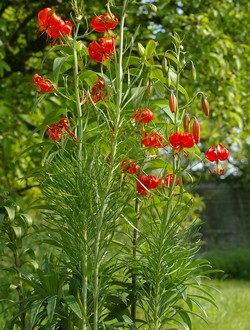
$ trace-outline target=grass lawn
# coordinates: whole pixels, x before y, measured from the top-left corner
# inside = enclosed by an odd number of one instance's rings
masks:
[[[211,292],[215,298],[218,308],[208,303],[203,303],[206,308],[208,316],[208,325],[203,320],[195,318],[193,320],[193,330],[250,330],[250,282],[245,281],[229,280],[220,281],[218,280],[211,280],[208,284],[215,288],[219,291],[211,290]]]
[[[207,284],[217,290],[210,290],[210,292],[215,298],[218,308],[205,301],[202,301],[208,315],[208,324],[198,317],[193,318],[193,330],[250,330],[250,282],[237,280],[211,280]],[[5,321],[3,315],[0,315],[0,330],[4,329]]]

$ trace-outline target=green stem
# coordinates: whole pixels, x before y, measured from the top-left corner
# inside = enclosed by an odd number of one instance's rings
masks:
[[[78,72],[79,74],[78,65],[77,42],[77,37],[79,29],[80,24],[78,23],[77,23],[75,32],[74,36],[73,45],[74,67],[73,77],[74,83],[75,98],[77,115],[77,136],[79,144],[79,152],[78,156],[80,161],[82,158],[82,138],[83,134],[82,123],[82,114],[80,98],[79,93],[79,81]]]
[[[178,97],[179,92],[178,89],[180,78],[180,66],[179,62],[180,56],[180,49],[178,44],[177,57],[177,71],[176,88],[176,104],[175,121],[175,130],[176,132],[179,131],[178,119],[179,117],[179,106],[178,102],[179,96]]]
[[[87,265],[86,256],[82,256],[82,304],[84,313],[83,318],[81,324],[81,330],[87,330],[86,320],[85,319],[87,315],[87,287],[88,279],[86,274],[87,272]]]
[[[168,224],[169,221],[171,216],[172,198],[173,200],[175,186],[177,179],[176,173],[179,171],[180,167],[180,154],[181,152],[179,151],[177,159],[176,155],[173,155],[173,172],[174,176],[172,184],[169,188],[168,201],[166,211],[165,224]],[[180,46],[178,43],[176,53],[177,61],[177,65],[176,69],[177,73],[176,86],[175,84],[176,90],[176,109],[174,121],[175,128],[175,132],[179,132],[179,125],[178,121],[179,115],[179,94],[178,89],[180,78],[180,62],[179,64],[180,58]]]
[[[20,272],[17,270],[16,271],[16,272],[18,280],[18,285],[17,289],[19,301],[19,312],[21,313],[20,316],[20,321],[21,329],[25,329],[25,322],[26,314],[24,311],[24,304],[20,301],[22,301],[24,297],[23,294],[23,283],[22,281]],[[13,253],[14,258],[14,262],[15,266],[18,270],[21,266],[19,254],[17,246],[16,241],[14,241],[13,244],[15,247],[15,249]]]
[[[117,108],[118,108],[114,122],[113,142],[111,151],[110,168],[109,174],[107,182],[107,187],[110,187],[113,178],[115,167],[115,161],[117,149],[118,142],[119,124],[120,126],[121,109],[123,93],[123,71],[122,67],[123,55],[124,26],[127,3],[127,0],[124,0],[120,23],[120,40],[119,53],[118,64],[117,87]],[[102,226],[105,213],[107,206],[107,201],[109,193],[109,189],[107,189],[102,199],[101,204],[101,208],[97,224],[97,230],[96,234],[94,255],[95,261],[94,266],[94,270],[93,297],[94,301],[93,330],[98,330],[99,314],[99,289],[100,285],[99,280],[100,275],[99,272],[99,266],[101,234]]]
[[[82,112],[80,99],[79,92],[79,72],[78,63],[77,42],[77,38],[79,30],[80,24],[81,23],[77,23],[74,35],[73,44],[73,53],[74,61],[73,78],[74,84],[75,100],[77,116],[77,137],[79,145],[78,156],[80,163],[82,159],[82,139],[83,135]],[[86,270],[87,268],[85,264],[85,257],[83,257],[81,261],[82,265],[82,303],[84,311],[84,316],[81,322],[81,330],[87,330],[86,320],[85,318],[87,314],[87,283]],[[77,2],[76,4],[75,3],[77,9]]]
[[[123,70],[122,65],[123,57],[123,53],[124,33],[124,29],[126,10],[128,1],[126,0],[124,0],[123,5],[120,23],[120,42],[119,49],[118,68],[118,77],[117,96],[117,104],[119,108],[121,107],[123,90]]]
[[[135,204],[136,220],[135,227],[133,230],[133,238],[132,242],[133,250],[133,258],[136,259],[137,257],[137,249],[138,231],[138,227],[140,219],[140,203],[138,199],[136,197]],[[133,273],[132,276],[132,296],[131,313],[131,317],[134,323],[136,322],[136,315],[137,303],[136,292],[137,282],[137,278],[136,274]]]

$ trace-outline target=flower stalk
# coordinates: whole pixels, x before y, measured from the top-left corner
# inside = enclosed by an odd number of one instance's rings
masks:
[[[135,205],[136,221],[135,226],[133,230],[133,237],[132,241],[133,251],[133,255],[134,261],[136,261],[137,255],[137,244],[139,232],[138,233],[138,228],[140,220],[140,202],[137,196],[135,200]],[[136,321],[137,307],[137,293],[136,295],[137,287],[137,275],[134,273],[132,273],[132,297],[131,312],[131,316],[132,320],[135,324]]]
[[[78,23],[77,21],[73,40],[73,47],[74,65],[73,76],[74,86],[75,96],[75,100],[77,115],[77,138],[79,142],[79,152],[78,150],[79,161],[81,161],[82,157],[82,146],[83,140],[82,142],[83,133],[82,112],[80,99],[79,90],[79,79],[78,72],[79,74],[78,65],[77,42],[77,38],[80,25],[79,21]]]

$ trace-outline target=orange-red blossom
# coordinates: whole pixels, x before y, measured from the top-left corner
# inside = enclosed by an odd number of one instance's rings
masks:
[[[115,49],[116,41],[115,43],[115,38],[100,38],[99,43],[97,41],[93,41],[89,44],[88,49],[89,55],[91,59],[97,62],[102,62],[108,59],[109,59],[110,55],[114,53]]]
[[[210,162],[216,162],[216,167],[213,172],[210,169],[210,172],[218,175],[224,173],[224,169],[221,167],[220,162],[220,161],[224,161],[228,159],[229,155],[229,153],[227,149],[220,143],[217,147],[209,147],[209,148],[206,153],[205,156]]]
[[[64,21],[60,16],[56,15],[54,9],[52,8],[46,8],[38,12],[38,20],[37,20],[39,27],[40,25],[41,30],[45,32],[49,38],[54,39],[59,39],[63,36],[67,36],[71,35],[73,26],[71,22],[69,21]]]
[[[34,74],[34,75],[33,79],[36,84],[40,89],[41,91],[47,93],[45,92],[49,92],[53,90],[54,88],[52,84],[49,80],[44,79],[44,78],[37,74]]]
[[[118,22],[118,20],[116,16],[114,15],[112,15],[112,17],[107,13],[103,15],[96,16],[91,20],[90,25],[96,32],[105,32],[108,30],[112,30],[117,26]]]
[[[63,133],[64,129],[72,138],[73,136],[74,141],[77,142],[77,139],[73,132],[69,129],[70,123],[68,118],[63,118],[58,122],[51,125],[53,126],[46,126],[46,129],[48,132],[49,137],[56,143],[58,144],[59,141],[62,137],[63,139]]]

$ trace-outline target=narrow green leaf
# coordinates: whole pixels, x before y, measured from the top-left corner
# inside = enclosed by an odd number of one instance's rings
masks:
[[[183,310],[184,311],[182,311],[179,313],[181,317],[185,323],[187,327],[184,328],[189,329],[191,330],[192,329],[192,325],[191,320],[188,314],[188,312],[187,312]]]
[[[37,261],[30,259],[23,263],[24,264],[29,264],[33,266],[34,270],[37,270],[39,267],[38,263],[37,262]]]
[[[44,93],[42,94],[38,97],[37,98],[31,109],[31,112],[34,112],[38,106],[41,101],[47,96],[47,93]]]
[[[170,111],[169,104],[168,100],[164,99],[158,99],[154,100],[151,104],[152,104],[159,107],[162,110],[169,116],[172,121],[174,121],[174,114]]]
[[[175,63],[178,64],[178,61],[176,57],[172,54],[167,52],[166,54],[165,52],[165,57],[169,58],[171,60]]]
[[[36,150],[34,149],[39,149],[49,144],[47,143],[49,142],[42,142],[40,143],[39,143],[32,145],[29,147],[23,150],[20,154],[22,156],[26,156],[24,155],[30,154],[28,153]]]
[[[151,67],[150,74],[150,79],[158,79],[163,82],[165,82],[165,78],[161,69],[155,67]]]
[[[135,56],[131,56],[129,57],[124,57],[123,60],[123,67],[126,68],[131,65],[136,65],[136,66],[140,64],[140,60],[141,61],[139,57]]]
[[[84,80],[87,84],[88,86],[92,86],[98,79],[98,75],[94,72],[90,70],[82,70],[79,74],[79,79]]]
[[[32,304],[31,312],[30,317],[30,321],[31,327],[33,330],[33,327],[35,324],[37,320],[37,316],[42,304],[43,304],[44,300],[43,298],[42,300],[40,300]]]
[[[203,305],[196,299],[193,298],[193,297],[189,299],[193,300],[191,301],[194,303],[198,306],[205,316],[206,318],[207,316],[207,314],[205,309]],[[197,296],[200,298],[202,297]]]
[[[50,297],[49,297],[47,301],[48,302],[47,306],[47,310],[48,318],[50,322],[52,321],[54,316],[56,304],[57,302],[57,295],[55,295]]]
[[[10,220],[10,221],[14,221],[15,217],[15,208],[13,207],[4,206],[4,207],[6,210],[8,214],[8,216]]]
[[[27,249],[23,251],[20,255],[21,256],[28,256],[30,258],[35,259],[36,257],[34,250],[31,248],[27,248]]]
[[[81,319],[83,318],[83,316],[80,308],[78,303],[73,295],[69,295],[64,297],[64,300],[70,309]]]
[[[184,95],[187,102],[189,101],[189,97],[187,92],[179,83],[178,88],[178,90]]]
[[[13,230],[15,233],[16,238],[19,239],[22,237],[22,227],[18,226],[13,226],[13,228],[12,226]]]
[[[27,214],[22,213],[24,214],[20,214],[20,216],[25,222],[28,227],[31,227],[32,225],[32,220],[31,216],[26,213]]]
[[[159,158],[155,159],[154,159],[149,162],[145,164],[145,171],[149,173],[151,171],[163,168],[167,170],[165,171],[169,171],[172,166],[164,160]]]
[[[132,88],[131,91],[132,95],[130,101],[134,101],[133,102],[135,108],[141,104],[143,98],[147,88],[146,86],[142,86],[144,87],[140,87]]]
[[[5,217],[5,216],[2,212],[0,215],[0,226],[2,224]]]
[[[56,84],[57,83],[60,72],[64,72],[68,70],[71,66],[68,62],[73,60],[73,55],[71,55],[69,56],[57,58],[54,60],[53,67],[53,73]]]
[[[145,51],[146,58],[150,58],[153,54],[156,48],[156,42],[153,40],[149,40],[146,46]]]

